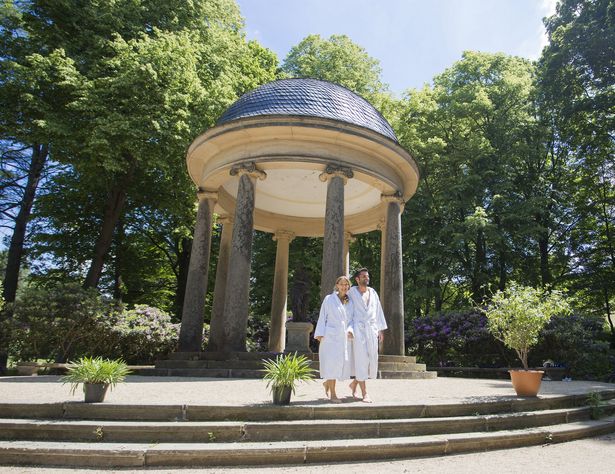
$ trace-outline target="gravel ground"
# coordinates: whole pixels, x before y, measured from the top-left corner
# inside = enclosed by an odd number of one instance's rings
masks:
[[[174,377],[129,376],[126,383],[120,384],[106,396],[105,403],[122,404],[185,404],[241,406],[271,402],[271,396],[263,381],[255,379],[217,379]],[[438,404],[492,401],[517,398],[509,380],[500,380],[441,377],[433,380],[371,380],[367,382],[369,393],[375,405],[406,404]],[[19,402],[46,402],[83,401],[81,389],[70,395],[69,386],[60,384],[58,376],[29,376],[25,377],[0,377],[0,402],[14,403]],[[570,394],[577,394],[615,388],[615,384],[579,381],[565,382],[544,381],[541,388],[540,397],[549,397]],[[292,398],[292,404],[327,404],[321,384],[319,380],[300,384]],[[354,403],[346,383],[339,383],[337,395],[347,403]]]

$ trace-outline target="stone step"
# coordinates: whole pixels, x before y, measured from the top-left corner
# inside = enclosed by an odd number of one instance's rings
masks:
[[[360,403],[343,403],[338,405],[325,403],[302,405],[293,403],[289,406],[263,405],[234,406],[218,405],[167,404],[127,404],[68,402],[44,403],[0,403],[0,419],[89,420],[155,421],[267,421],[352,419],[359,420],[376,420],[453,417],[527,412],[539,410],[554,410],[587,406],[587,394],[582,394],[533,398],[511,398],[494,401],[479,401],[471,403],[453,403],[406,405],[372,405]],[[596,392],[604,401],[615,399],[615,390],[604,390]]]
[[[337,420],[307,420],[264,422],[192,422],[188,421],[170,422],[63,420],[0,419],[0,440],[58,441],[156,443],[256,442],[281,441],[294,441],[398,437],[505,430],[545,426],[588,420],[591,414],[590,407],[575,408],[528,412],[441,418],[378,420],[341,419]],[[615,401],[604,406],[604,415],[615,414]]]
[[[177,368],[159,369],[157,368],[139,372],[139,375],[164,376],[187,377],[235,378],[263,378],[263,372],[259,369],[221,369]],[[378,377],[384,379],[433,379],[437,378],[437,372],[409,371],[390,371],[378,371]]]
[[[154,368],[146,374],[139,373],[139,375],[167,376],[186,377],[198,377],[221,378],[263,378],[263,373],[261,369],[235,369],[213,368]]]
[[[168,355],[167,360],[216,360],[221,361],[244,360],[261,361],[264,359],[275,359],[278,353],[262,352],[175,352]],[[379,362],[388,362],[406,364],[416,364],[416,356],[379,355]],[[310,354],[304,354],[308,359],[318,361],[318,353],[312,353]]]
[[[385,379],[433,379],[437,378],[437,372],[415,371],[405,371],[383,370],[378,370],[378,378]]]
[[[156,362],[155,369],[224,369],[237,370],[242,369],[259,370],[263,368],[263,364],[262,360],[232,360],[224,361],[200,359],[198,360],[161,360]],[[391,362],[387,362],[379,361],[379,370],[386,372],[426,372],[426,364]],[[311,367],[315,370],[319,369],[319,361],[311,361]],[[438,375],[434,370],[433,375]]]
[[[611,416],[601,420],[589,420],[565,423],[545,427],[491,432],[453,433],[447,434],[389,438],[342,439],[329,440],[228,443],[89,443],[42,441],[0,441],[0,464],[58,466],[109,467],[195,466],[295,464],[374,460],[431,456],[555,443],[615,432],[615,417]]]

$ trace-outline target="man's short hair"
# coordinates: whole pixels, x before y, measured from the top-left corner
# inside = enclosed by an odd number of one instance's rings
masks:
[[[355,272],[353,274],[353,280],[357,280],[356,279],[360,274],[362,272],[368,272],[369,274],[369,270],[366,268],[362,268],[355,270]]]

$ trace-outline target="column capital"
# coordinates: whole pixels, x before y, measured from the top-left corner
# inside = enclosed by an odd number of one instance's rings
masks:
[[[396,192],[392,194],[381,194],[381,201],[385,203],[395,202],[399,204],[400,208],[400,211],[403,211],[405,206],[405,201],[402,196],[400,192]]]
[[[234,221],[234,216],[231,214],[225,214],[221,215],[217,215],[217,223],[224,225],[226,224],[233,223]]]
[[[295,238],[296,234],[293,232],[285,230],[278,230],[273,234],[272,238],[274,241],[283,240],[287,240],[290,242]]]
[[[265,180],[268,175],[263,171],[258,169],[253,161],[245,164],[237,164],[232,166],[230,172],[230,176],[237,176],[241,177],[242,175],[247,174],[251,177],[256,179]]]
[[[344,237],[345,241],[351,243],[357,240],[356,239],[356,238],[352,233],[344,231]]]
[[[204,200],[212,200],[217,201],[218,199],[218,193],[215,191],[209,191],[202,188],[199,188],[197,192],[197,197],[199,201],[200,202]]]
[[[348,167],[341,166],[330,164],[325,167],[325,170],[319,175],[319,179],[323,182],[326,182],[330,179],[334,177],[341,177],[346,185],[347,180],[353,178],[354,174],[352,170]]]

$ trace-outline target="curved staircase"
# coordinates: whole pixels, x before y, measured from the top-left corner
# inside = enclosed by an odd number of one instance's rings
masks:
[[[278,354],[263,352],[237,352],[229,353],[207,352],[178,352],[170,354],[169,359],[157,361],[153,369],[138,370],[139,375],[173,376],[199,377],[262,378],[263,359],[274,359]],[[426,364],[416,363],[416,357],[406,356],[380,355],[378,378],[389,379],[432,379],[437,377],[437,371],[426,371]],[[318,354],[305,354],[311,361],[312,369],[319,370]]]
[[[451,404],[370,406],[361,404],[276,406],[265,404],[242,406],[86,404],[77,402],[59,403],[0,403],[0,464],[82,466],[101,467],[255,465],[319,463],[433,456],[561,442],[615,431],[615,390],[604,390],[599,394],[606,402],[602,408],[606,418],[591,420],[592,407],[588,405],[587,395],[568,395],[546,398],[501,400]]]

